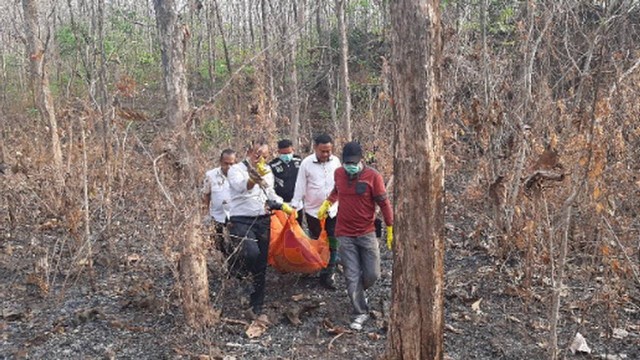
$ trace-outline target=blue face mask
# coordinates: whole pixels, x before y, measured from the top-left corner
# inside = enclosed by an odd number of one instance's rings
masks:
[[[290,162],[293,158],[293,154],[289,153],[290,154],[280,154],[279,157],[282,161],[286,163]]]
[[[356,164],[344,164],[343,166],[348,175],[354,175],[360,172],[362,168],[360,163]]]

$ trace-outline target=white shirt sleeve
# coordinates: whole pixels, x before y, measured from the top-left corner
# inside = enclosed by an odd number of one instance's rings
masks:
[[[283,200],[279,195],[277,195],[274,189],[274,186],[275,178],[272,172],[269,172],[262,177],[266,185],[265,189],[264,189],[268,199],[277,201],[277,202],[282,204]],[[255,185],[258,186],[260,185]]]
[[[227,178],[229,182],[229,185],[232,190],[237,193],[246,193],[247,189],[248,173],[247,173],[241,169],[242,164],[238,164],[233,166],[229,169]]]

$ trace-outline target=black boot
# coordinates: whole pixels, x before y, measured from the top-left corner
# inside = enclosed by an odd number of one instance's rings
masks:
[[[320,284],[327,289],[332,290],[337,290],[337,287],[335,281],[335,276],[334,269],[331,269],[327,268],[321,273],[319,278],[320,280]]]
[[[251,309],[254,313],[255,315],[259,315],[262,313],[263,307],[263,296],[261,296],[255,292],[251,294],[250,299],[250,303]]]

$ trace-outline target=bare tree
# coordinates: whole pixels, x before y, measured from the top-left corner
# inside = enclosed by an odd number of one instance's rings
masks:
[[[50,88],[45,58],[46,51],[42,41],[39,35],[39,16],[38,12],[37,1],[33,0],[22,0],[25,23],[25,30],[27,41],[28,56],[30,61],[31,81],[36,106],[43,120],[47,122],[50,128],[54,173],[55,178],[59,191],[63,188],[64,184],[62,151],[58,131],[58,126],[53,99]]]
[[[299,6],[293,1],[292,6],[294,14],[294,29],[290,36],[290,79],[291,95],[292,95],[290,108],[291,118],[290,135],[295,147],[298,147],[300,123],[300,102],[298,78],[298,70],[296,62],[298,41],[298,27],[302,26],[303,22],[303,16],[304,9],[303,5]]]
[[[262,46],[264,54],[264,64],[265,70],[264,70],[266,79],[265,83],[268,84],[268,91],[267,112],[269,119],[271,122],[275,117],[277,104],[276,99],[274,81],[272,56],[270,48],[269,37],[270,31],[267,7],[267,0],[260,0],[260,1],[262,32]]]
[[[345,17],[345,2],[348,0],[336,0],[336,11],[338,22],[338,26],[340,41],[340,67],[342,88],[343,116],[343,130],[346,141],[351,141],[352,137],[351,130],[351,99],[349,79],[348,58],[349,54],[348,45],[348,41]]]
[[[213,0],[213,5],[216,17],[216,20],[219,30],[223,47],[223,50],[226,64],[228,73],[230,74],[232,73],[231,62],[228,50],[222,19],[219,7],[217,0]]]
[[[216,69],[215,63],[216,61],[216,49],[214,33],[215,31],[215,17],[214,10],[213,6],[209,6],[211,7],[206,9],[206,18],[207,36],[208,58],[208,66],[209,78],[212,88],[215,83]]]
[[[391,3],[392,35],[392,68],[396,126],[394,143],[395,175],[394,197],[398,240],[395,246],[393,276],[393,303],[391,311],[390,335],[386,356],[390,359],[443,359],[444,299],[444,176],[443,140],[441,136],[442,116],[440,97],[440,70],[442,43],[439,0],[399,0]]]
[[[212,323],[214,319],[210,304],[206,263],[202,236],[200,232],[200,213],[197,209],[198,200],[194,191],[197,187],[193,161],[190,155],[189,146],[194,141],[189,141],[185,125],[190,112],[187,90],[185,66],[185,51],[188,35],[183,26],[179,24],[174,0],[154,0],[156,15],[157,25],[162,46],[162,59],[167,101],[167,116],[174,133],[176,163],[186,189],[191,193],[186,196],[186,202],[184,211],[186,228],[185,230],[186,238],[181,242],[180,275],[183,308],[186,320],[190,326],[199,327],[206,326]]]

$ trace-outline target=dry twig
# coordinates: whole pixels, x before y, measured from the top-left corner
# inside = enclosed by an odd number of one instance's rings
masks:
[[[602,218],[607,226],[609,230],[616,242],[619,247],[621,248],[627,262],[628,262],[635,279],[638,284],[640,285],[640,278],[638,274],[638,273],[634,267],[634,262],[630,259],[618,237],[613,230],[613,229],[610,223],[607,218],[603,215],[602,214]]]
[[[333,343],[340,337],[346,333],[347,332],[342,332],[338,334],[331,339],[328,345],[328,349],[331,350],[333,347]]]
[[[157,182],[165,197],[173,207],[175,210],[179,210],[175,204],[166,190],[159,177],[157,169],[157,161],[168,154],[167,152],[164,152],[153,160],[153,168],[156,181]]]

